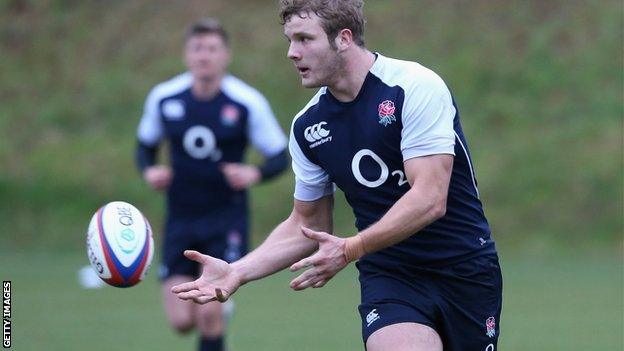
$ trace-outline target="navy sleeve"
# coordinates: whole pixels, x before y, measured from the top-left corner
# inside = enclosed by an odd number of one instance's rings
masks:
[[[287,167],[289,161],[286,149],[283,150],[283,151],[273,156],[266,158],[264,164],[259,167],[260,172],[262,176],[262,181],[268,180],[278,175],[284,171]]]
[[[156,159],[158,147],[156,146],[149,146],[139,141],[137,144],[136,153],[135,158],[136,156],[136,164],[138,169],[142,174],[146,168],[152,166],[156,164]]]

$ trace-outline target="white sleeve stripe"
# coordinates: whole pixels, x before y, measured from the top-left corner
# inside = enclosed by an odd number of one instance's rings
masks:
[[[304,108],[297,113],[293,119],[292,125],[294,125],[295,121],[302,115],[310,108],[316,105],[319,101],[322,95],[326,94],[326,87],[321,87],[317,92]]]
[[[455,144],[454,139],[450,139],[445,135],[439,135],[435,136],[431,136],[424,140],[421,140],[418,145],[405,146],[401,148],[404,160],[409,158],[427,155],[440,154],[450,154],[455,155],[454,148]]]
[[[177,94],[189,88],[192,84],[192,75],[187,72],[175,77],[154,87],[148,95],[144,106],[144,110],[137,132],[137,138],[143,143],[150,145],[157,145],[163,135],[163,128],[161,118],[160,120],[159,105],[160,101],[166,98]]]
[[[411,148],[406,150],[402,153],[403,161],[406,161],[413,158],[428,156],[446,154],[451,155],[455,155],[454,151],[450,151],[449,149],[442,147],[437,148],[433,148],[425,150],[418,148]]]
[[[269,103],[263,95],[255,89],[241,80],[228,74],[223,80],[222,85],[223,92],[231,99],[245,106],[249,113],[249,118],[247,128],[247,134],[254,148],[260,152],[264,157],[271,157],[283,151],[287,145],[287,139],[275,117]]]
[[[455,154],[455,141],[453,125],[456,112],[451,95],[443,80],[433,71],[417,63],[387,58],[379,55],[371,70],[382,82],[392,87],[398,86],[403,90],[404,94],[401,117],[402,124],[400,148],[404,160],[416,157],[438,154]]]
[[[307,184],[324,184],[328,182],[329,176],[322,168],[308,159],[301,149],[296,139],[291,133],[289,144],[289,150],[292,161],[292,168],[297,179],[301,182]]]
[[[295,175],[295,190],[294,197],[299,200],[304,201],[313,201],[333,193],[335,189],[329,180],[329,176],[323,168],[308,159],[301,149],[294,134],[295,124],[298,119],[312,106],[316,105],[324,91],[323,87],[300,112],[295,117],[291,126],[289,145],[289,149],[292,161],[292,168]]]
[[[334,187],[332,183],[320,184],[308,184],[304,183],[297,179],[296,179],[295,183],[295,187],[294,198],[300,201],[314,201],[326,196],[334,194]]]
[[[476,192],[477,198],[480,198],[479,191],[476,184],[476,179],[471,161],[470,157],[467,151],[458,134],[455,131],[455,136],[456,138],[459,142],[466,157],[469,168],[470,169],[471,179]]]

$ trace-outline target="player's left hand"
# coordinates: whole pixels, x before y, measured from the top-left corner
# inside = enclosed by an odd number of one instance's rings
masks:
[[[302,268],[312,267],[290,282],[290,287],[295,290],[302,290],[310,287],[317,288],[323,287],[329,280],[347,265],[344,252],[345,244],[345,239],[340,238],[324,232],[319,232],[303,227],[301,232],[308,238],[317,241],[319,245],[318,251],[314,254],[297,262],[290,267],[290,271],[296,271]]]
[[[257,183],[261,180],[261,174],[259,170],[256,166],[239,163],[222,163],[221,169],[229,185],[235,190],[243,190]]]

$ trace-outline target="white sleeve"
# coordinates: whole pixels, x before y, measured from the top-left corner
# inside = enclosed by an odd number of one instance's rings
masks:
[[[249,112],[248,135],[253,146],[257,150],[265,157],[270,157],[280,153],[286,148],[287,144],[286,137],[275,117],[267,100],[260,95],[253,105],[248,105]]]
[[[401,150],[404,161],[411,158],[437,154],[454,154],[455,137],[453,122],[456,112],[450,93],[442,79],[433,73],[427,80],[406,91],[402,116],[403,129],[401,135]]]
[[[301,201],[313,201],[321,198],[325,196],[333,194],[334,190],[333,184],[329,180],[329,175],[319,166],[309,160],[301,150],[295,138],[291,129],[289,144],[289,150],[292,160],[292,167],[295,174],[295,187],[294,198]]]
[[[159,102],[158,97],[156,93],[156,89],[153,89],[148,96],[145,103],[142,117],[138,127],[137,136],[139,141],[144,144],[151,146],[157,145],[163,137],[163,128],[158,106]]]

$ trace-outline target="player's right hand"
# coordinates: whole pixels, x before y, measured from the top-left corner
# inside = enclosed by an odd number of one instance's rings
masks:
[[[145,169],[143,176],[145,180],[152,189],[159,191],[163,190],[169,187],[173,177],[173,173],[170,167],[163,165],[154,165],[156,166],[151,166]]]
[[[177,297],[183,300],[191,300],[199,304],[204,304],[213,301],[225,302],[241,285],[241,280],[228,263],[222,260],[191,250],[187,250],[183,253],[186,257],[201,264],[202,266],[202,274],[197,280],[177,285],[170,290],[177,295]]]

